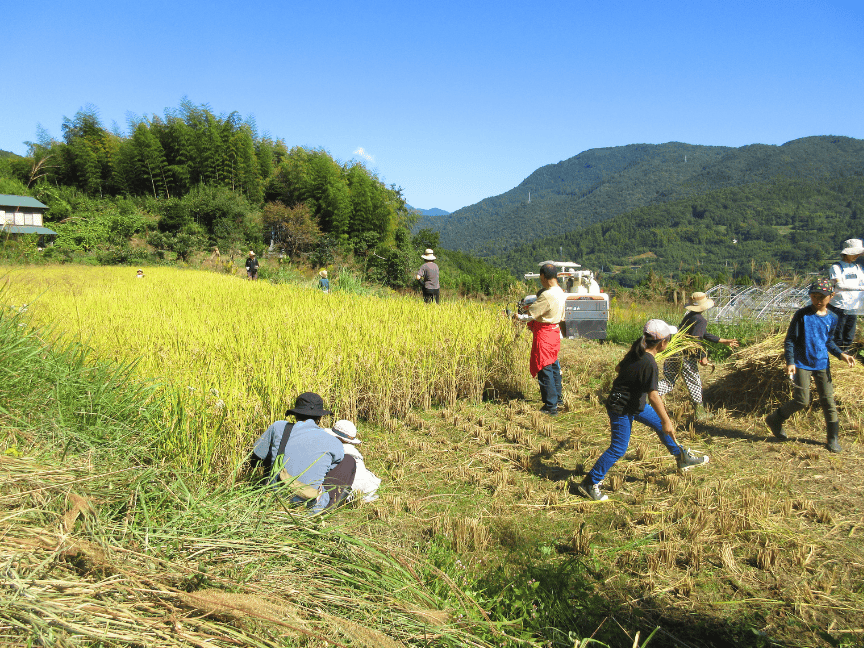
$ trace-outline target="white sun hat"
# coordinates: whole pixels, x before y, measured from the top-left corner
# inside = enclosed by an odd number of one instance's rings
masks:
[[[847,255],[859,255],[864,254],[864,246],[861,239],[849,239],[844,242],[844,249],[842,250],[842,254]]]
[[[358,445],[362,443],[357,437],[357,429],[354,423],[348,420],[339,420],[333,425],[332,430],[333,434],[343,440],[354,445]]]

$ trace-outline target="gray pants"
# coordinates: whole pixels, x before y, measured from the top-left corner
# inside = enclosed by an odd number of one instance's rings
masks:
[[[839,420],[836,405],[834,399],[833,387],[829,368],[814,371],[797,368],[794,380],[793,398],[780,407],[779,411],[782,419],[787,419],[795,413],[807,407],[810,401],[810,388],[811,374],[815,381],[817,392],[820,397],[826,424],[836,424]]]

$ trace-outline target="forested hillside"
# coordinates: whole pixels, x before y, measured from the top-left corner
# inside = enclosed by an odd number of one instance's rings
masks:
[[[331,263],[336,256],[348,260],[370,281],[398,288],[413,285],[413,270],[419,265],[423,242],[411,235],[411,227],[418,216],[406,206],[399,187],[386,185],[360,162],[340,163],[323,150],[287,146],[284,141],[260,134],[253,119],[241,119],[238,113],[215,115],[208,106],[183,101],[179,108],[166,110],[163,116],[131,117],[127,133],[105,129],[95,108],[89,107],[62,121],[62,139],[54,139],[41,130],[37,142],[29,143],[29,156],[0,155],[0,194],[31,195],[48,206],[44,224],[59,233],[56,241],[41,257],[62,260],[95,260],[102,263],[159,262],[166,259],[188,262],[198,252],[210,253],[215,247],[232,256],[266,248],[318,267]],[[442,266],[442,275],[450,288],[499,285],[504,275],[480,261],[461,259],[451,267]]]
[[[500,257],[501,263],[516,273],[524,273],[543,260],[563,256],[595,271],[603,271],[605,282],[631,286],[646,278],[651,271],[666,276],[701,275],[722,282],[751,279],[766,262],[798,273],[823,272],[828,264],[836,259],[844,239],[864,237],[864,174],[859,170],[850,177],[828,181],[782,179],[716,190],[696,197],[646,206],[593,225],[537,240],[513,249]]]
[[[864,171],[864,141],[845,137],[821,136],[798,139],[781,146],[753,145],[737,148],[700,146],[673,142],[659,145],[635,145],[589,150],[562,162],[541,167],[514,189],[443,217],[419,219],[417,226],[440,231],[442,246],[484,255],[498,255],[554,232],[561,234],[646,206],[704,194],[719,189],[778,179],[808,180],[838,178]]]

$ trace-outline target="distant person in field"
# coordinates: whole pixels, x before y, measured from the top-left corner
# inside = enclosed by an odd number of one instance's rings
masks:
[[[831,378],[829,353],[846,362],[850,367],[854,367],[854,358],[841,350],[833,340],[838,317],[827,307],[833,295],[833,282],[827,278],[821,278],[809,286],[809,295],[811,304],[796,311],[791,320],[784,343],[784,354],[786,362],[786,373],[794,381],[793,397],[764,420],[777,440],[785,441],[788,437],[783,423],[796,412],[808,406],[810,401],[810,386],[811,376],[815,381],[826,423],[827,433],[826,445],[829,451],[836,453],[843,452],[839,442],[839,421]]]
[[[330,293],[330,286],[328,277],[328,273],[326,269],[322,269],[319,273],[318,287],[325,293]]]
[[[633,420],[637,421],[653,429],[675,460],[679,471],[708,463],[709,457],[698,456],[680,447],[675,437],[674,425],[668,415],[662,398],[658,390],[659,370],[654,356],[666,349],[677,328],[657,319],[648,320],[643,330],[643,335],[635,341],[616,369],[617,375],[613,382],[606,404],[611,430],[611,442],[609,447],[597,461],[578,487],[579,492],[587,498],[597,501],[603,501],[609,498],[600,491],[600,485],[611,468],[626,452],[631,435]]]
[[[141,279],[145,277],[143,269],[138,269],[136,273],[136,278]]]
[[[563,403],[561,371],[558,356],[560,349],[561,332],[560,325],[565,313],[565,295],[558,283],[556,266],[548,262],[540,268],[539,277],[542,287],[534,303],[529,306],[529,315],[515,315],[518,319],[528,321],[528,327],[533,333],[532,347],[529,359],[529,367],[532,376],[537,378],[543,405],[540,411],[555,417]]]
[[[841,260],[833,264],[830,269],[830,278],[836,293],[828,304],[828,309],[837,316],[837,324],[834,336],[834,341],[843,353],[849,353],[855,338],[857,318],[857,311],[861,306],[864,287],[864,273],[861,268],[856,262],[857,258],[864,252],[864,246],[861,239],[849,239],[844,242],[844,248],[841,253]]]
[[[696,421],[708,421],[712,416],[704,409],[702,387],[698,366],[708,364],[707,352],[701,347],[674,355],[665,361],[663,370],[664,378],[659,381],[658,388],[661,397],[672,391],[679,376],[683,376],[695,413]],[[726,345],[732,348],[736,348],[740,345],[736,339],[724,339],[707,332],[707,322],[702,313],[713,307],[715,303],[703,292],[692,293],[690,302],[684,306],[687,312],[678,328],[693,338]]]
[[[439,302],[440,284],[439,279],[439,266],[434,262],[436,258],[432,249],[426,249],[424,254],[420,257],[427,262],[421,266],[416,275],[416,279],[422,283],[422,289],[424,302],[428,304],[434,301],[437,305]]]
[[[346,455],[353,457],[356,463],[356,470],[354,479],[351,486],[351,493],[349,497],[349,501],[360,499],[366,502],[371,502],[378,499],[377,491],[382,480],[366,468],[363,456],[357,447],[362,443],[357,437],[357,428],[353,422],[346,420],[340,420],[328,431],[342,443]]]
[[[272,485],[288,487],[294,503],[306,505],[314,514],[336,506],[348,495],[355,476],[356,462],[352,456],[346,456],[341,442],[319,426],[322,417],[333,414],[324,408],[322,399],[318,394],[307,392],[297,396],[294,407],[286,412],[286,417],[294,415],[296,423],[281,420],[274,422],[257,441],[253,449],[251,459],[253,467],[263,466]]]
[[[247,273],[247,278],[250,280],[257,280],[258,276],[259,263],[256,257],[255,252],[250,250],[247,258],[245,264],[246,269]]]

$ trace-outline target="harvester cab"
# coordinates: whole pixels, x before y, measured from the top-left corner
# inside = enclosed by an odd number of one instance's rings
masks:
[[[592,271],[584,269],[578,264],[571,262],[545,261],[537,265],[541,267],[550,263],[558,268],[558,282],[565,294],[565,318],[561,325],[562,336],[568,338],[605,339],[609,312],[609,295],[601,290]],[[536,295],[528,295],[518,303],[518,313],[527,315],[529,306],[537,299]],[[525,279],[538,279],[540,275],[536,272],[524,274]]]

